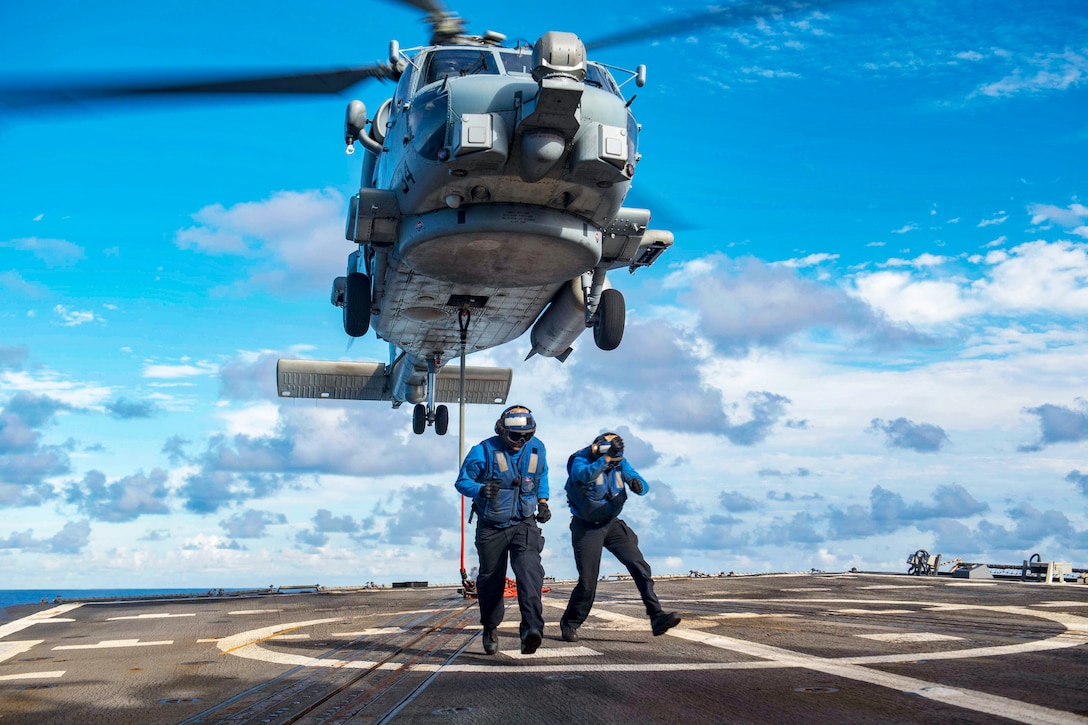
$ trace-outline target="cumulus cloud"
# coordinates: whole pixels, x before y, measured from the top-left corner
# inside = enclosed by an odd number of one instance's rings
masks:
[[[361,527],[360,522],[355,521],[353,517],[349,515],[335,517],[330,510],[320,508],[312,519],[315,530],[325,533],[355,533],[359,531]]]
[[[926,423],[915,423],[905,418],[901,417],[889,422],[878,418],[872,420],[869,430],[885,432],[887,446],[911,450],[923,453],[930,453],[939,451],[949,440],[947,435],[941,427]]]
[[[90,540],[91,527],[88,520],[66,522],[60,531],[48,538],[39,539],[34,537],[33,528],[22,532],[13,533],[4,538],[0,538],[0,549],[16,549],[28,552],[33,552],[63,554],[78,554],[87,546]]]
[[[742,513],[752,511],[758,508],[759,504],[757,500],[747,497],[735,490],[730,492],[723,492],[719,494],[719,502],[724,509],[732,513]]]
[[[718,257],[714,271],[691,280],[691,290],[680,297],[700,313],[700,330],[721,354],[732,357],[744,356],[753,347],[779,347],[795,335],[808,331],[833,330],[850,334],[877,348],[897,347],[909,342],[920,343],[927,340],[908,326],[892,323],[863,300],[849,295],[839,288],[825,285],[803,278],[790,268],[768,265],[754,258],[731,260]]]
[[[265,536],[267,526],[287,523],[285,514],[251,509],[236,513],[227,519],[220,521],[220,525],[231,538],[260,538]]]
[[[342,243],[346,204],[341,194],[332,189],[297,192],[278,192],[265,201],[242,203],[226,208],[219,204],[206,207],[193,214],[195,225],[178,231],[174,239],[178,247],[203,254],[240,256],[248,260],[244,268],[254,271],[249,279],[242,282],[242,286],[265,288],[277,292],[311,291],[328,285],[333,272],[343,270],[346,257]]]
[[[809,544],[818,543],[824,541],[824,536],[817,531],[818,518],[808,512],[799,512],[789,519],[775,517],[771,522],[764,524],[755,541],[756,545],[770,545]]]
[[[0,506],[36,506],[56,495],[47,479],[68,473],[71,469],[68,454],[63,446],[42,444],[42,428],[51,424],[57,411],[67,409],[67,405],[51,397],[19,392],[10,398],[0,411]]]
[[[1080,411],[1069,407],[1050,404],[1045,404],[1023,411],[1038,417],[1041,430],[1039,442],[1020,446],[1019,450],[1027,452],[1037,451],[1055,443],[1078,442],[1088,439],[1088,403],[1078,399]]]
[[[121,522],[134,520],[144,514],[169,514],[167,479],[167,473],[161,469],[155,469],[149,474],[137,473],[108,483],[105,474],[95,470],[88,472],[81,482],[69,484],[65,489],[66,500],[92,519],[109,522]]]
[[[30,237],[0,242],[0,248],[8,248],[31,253],[50,268],[74,265],[86,257],[83,249],[77,245],[62,239]]]
[[[934,491],[932,504],[906,502],[900,494],[876,485],[870,492],[870,506],[851,505],[843,509],[834,506],[828,507],[827,516],[829,535],[831,539],[861,538],[873,535],[890,533],[909,525],[917,526],[938,519],[962,519],[983,513],[989,509],[988,505],[978,501],[959,484],[941,485]]]
[[[135,419],[144,419],[153,417],[161,411],[161,407],[152,401],[137,401],[122,397],[106,403],[106,410],[113,417],[120,420]]]
[[[4,346],[0,345],[0,369],[20,370],[26,362],[28,355],[28,349],[23,346]]]
[[[1001,548],[1027,550],[1040,544],[1049,538],[1068,545],[1073,544],[1078,534],[1065,514],[1055,510],[1040,511],[1025,501],[1011,508],[1007,512],[1013,523],[1012,527],[992,523],[987,520],[980,521],[978,527],[978,536],[983,544]]]
[[[459,520],[459,512],[447,487],[431,484],[425,484],[418,486],[409,486],[393,494],[400,507],[390,513],[385,536],[383,540],[393,544],[408,544],[419,538],[423,538],[432,549],[438,546],[438,541],[443,531],[447,529],[450,522]]]
[[[604,352],[588,347],[569,365],[577,370],[572,387],[550,401],[559,409],[578,415],[588,403],[600,410],[623,410],[625,417],[647,426],[691,433],[703,433],[721,436],[738,445],[752,445],[762,442],[785,416],[790,399],[768,391],[750,391],[739,401],[727,402],[721,390],[698,381],[698,369],[706,361],[680,329],[659,321],[628,324],[623,345],[615,351]]]
[[[1073,470],[1065,477],[1064,481],[1074,484],[1082,495],[1088,496],[1088,473],[1083,473],[1078,470]]]
[[[374,477],[392,474],[422,474],[449,469],[456,458],[456,437],[444,438],[390,435],[391,431],[407,428],[410,419],[399,411],[336,401],[289,401],[279,408],[279,416],[266,435],[216,435],[209,440],[205,452],[187,459],[200,469],[187,476],[179,491],[188,510],[199,513],[212,513],[225,506],[270,495],[287,486],[300,486],[300,476],[308,474],[337,474]]]
[[[245,353],[219,366],[220,396],[226,400],[243,401],[256,400],[277,399],[276,380],[276,368],[278,360],[283,355],[274,351],[265,351],[260,353]]]

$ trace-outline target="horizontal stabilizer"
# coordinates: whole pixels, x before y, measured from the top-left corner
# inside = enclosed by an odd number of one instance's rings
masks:
[[[391,401],[391,390],[386,364],[370,362],[347,362],[279,359],[277,367],[277,389],[280,397],[358,400]],[[475,366],[465,366],[465,403],[476,404],[504,404],[512,381],[512,369]],[[436,378],[435,402],[457,402],[460,376],[459,366],[440,370]]]
[[[391,400],[387,383],[386,367],[383,363],[320,361],[279,359],[277,365],[277,389],[280,397],[313,398],[386,401]]]

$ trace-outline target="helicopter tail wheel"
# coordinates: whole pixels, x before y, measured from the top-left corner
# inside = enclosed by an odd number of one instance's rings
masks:
[[[352,337],[360,337],[365,335],[369,329],[371,310],[371,289],[369,276],[360,272],[352,272],[347,275],[343,311],[343,319],[345,332]]]
[[[594,339],[598,348],[608,351],[617,348],[622,340],[625,324],[625,302],[621,292],[612,288],[603,290],[598,307],[598,312],[594,327]]]
[[[427,425],[427,413],[426,406],[421,403],[415,405],[413,411],[413,432],[418,435],[423,434]]]
[[[441,436],[446,434],[448,430],[449,418],[448,408],[444,405],[440,405],[435,408],[434,424],[436,433]]]

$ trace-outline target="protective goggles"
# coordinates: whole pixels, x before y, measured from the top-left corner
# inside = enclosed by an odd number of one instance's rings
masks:
[[[528,431],[524,432],[516,431],[507,431],[505,434],[506,439],[514,443],[523,443],[528,441],[534,436],[534,432]]]

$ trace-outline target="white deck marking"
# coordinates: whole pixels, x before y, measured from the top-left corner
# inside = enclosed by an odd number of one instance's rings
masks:
[[[1029,606],[1046,607],[1074,607],[1078,606],[1083,607],[1088,606],[1088,600],[1083,601],[1057,601],[1038,603]]]
[[[798,667],[877,685],[963,708],[1029,723],[1044,723],[1056,725],[1073,722],[1088,723],[1088,719],[1068,712],[1030,704],[991,694],[963,689],[953,689],[919,679],[870,669],[841,660],[829,659],[753,642],[675,627],[667,635],[776,662],[785,667]],[[601,611],[598,615],[615,619],[630,618],[625,615]],[[982,609],[991,609],[1028,611],[1021,608],[978,607]],[[930,654],[922,655],[915,653],[913,659],[931,659]],[[1070,642],[1055,646],[1074,646],[1080,643]]]
[[[24,640],[22,641],[16,641],[0,642],[0,662],[18,654],[28,651],[34,646],[45,641],[43,640]]]
[[[760,618],[794,618],[800,615],[789,613],[766,613],[744,612],[729,612],[727,613],[721,613],[706,615],[702,618],[709,619],[737,619]]]
[[[226,612],[229,615],[256,615],[270,613],[280,612],[280,609],[272,609],[262,610],[259,609],[255,610],[239,610]]]
[[[330,633],[329,636],[339,638],[357,638],[367,636],[371,636],[403,633],[405,629],[398,627],[381,627],[352,632],[348,632]]]
[[[107,621],[137,620],[175,618],[186,617],[195,617],[196,613],[169,614],[171,613],[154,613],[150,614],[144,614],[125,616],[107,618]]]
[[[40,679],[54,679],[62,677],[67,671],[45,671],[47,672],[27,673],[4,675],[0,675],[0,681],[10,681]]]
[[[309,640],[312,636],[308,634],[279,634],[274,636],[271,638],[278,641],[289,640]]]
[[[903,632],[901,633],[888,633],[860,634],[855,636],[867,639],[889,643],[909,643],[939,641],[957,641],[964,638],[948,635],[942,635],[933,633],[915,632]]]
[[[909,589],[926,589],[930,588],[930,585],[908,585],[887,584],[883,585],[871,585],[858,587],[859,590],[885,590],[892,589],[890,590]]]
[[[883,610],[873,609],[847,608],[846,609],[828,610],[832,614],[912,614],[918,610],[896,609],[881,609]]]
[[[36,624],[71,622],[76,620],[65,618],[60,618],[56,615],[62,614],[80,607],[81,603],[60,605],[28,616],[0,626],[0,639],[8,635],[13,634]]]
[[[961,708],[1021,722],[1051,724],[1088,723],[1088,718],[1072,713],[985,693],[871,669],[862,665],[897,662],[1007,655],[1088,645],[1088,618],[1061,612],[1032,610],[1026,607],[965,605],[901,601],[849,600],[837,599],[760,599],[760,603],[779,602],[809,605],[825,603],[919,607],[905,612],[975,610],[1000,612],[1053,621],[1066,628],[1066,632],[1049,638],[1010,645],[931,652],[831,659],[730,637],[701,632],[680,626],[672,629],[666,635],[758,659],[738,662],[597,664],[570,662],[559,664],[527,664],[526,659],[585,656],[586,647],[549,647],[530,656],[522,656],[516,650],[504,653],[514,661],[509,664],[449,665],[419,664],[409,669],[438,674],[445,672],[481,673],[510,672],[564,673],[579,672],[640,672],[800,668],[876,685]],[[324,659],[264,650],[258,644],[283,633],[306,627],[341,620],[337,618],[290,623],[252,630],[218,640],[219,650],[246,658],[289,665],[359,668],[373,668],[377,663]],[[608,611],[599,603],[592,614],[610,629],[647,629],[646,619]],[[545,597],[544,606],[563,607],[565,602]],[[400,670],[403,664],[388,662],[379,669]],[[751,600],[717,600],[751,604]],[[949,639],[934,634],[928,640]],[[517,622],[508,622],[504,628],[517,627]]]
[[[230,654],[244,658],[265,662],[295,666],[326,667],[357,669],[369,669],[377,666],[376,662],[316,658],[308,656],[268,650],[258,646],[261,643],[304,627],[341,621],[341,618],[328,618],[275,625],[251,630],[219,639],[217,645],[222,654]],[[378,669],[398,669],[402,665],[389,662]]]
[[[513,659],[522,660],[549,658],[571,658],[593,656],[600,656],[601,653],[587,647],[581,646],[575,646],[573,647],[542,647],[532,654],[521,654],[519,649],[505,650],[500,650],[500,654]]]
[[[78,650],[101,649],[154,646],[173,645],[173,640],[142,642],[137,639],[122,639],[120,640],[104,640],[96,644],[80,645],[65,645],[53,647],[53,651],[62,650]]]

